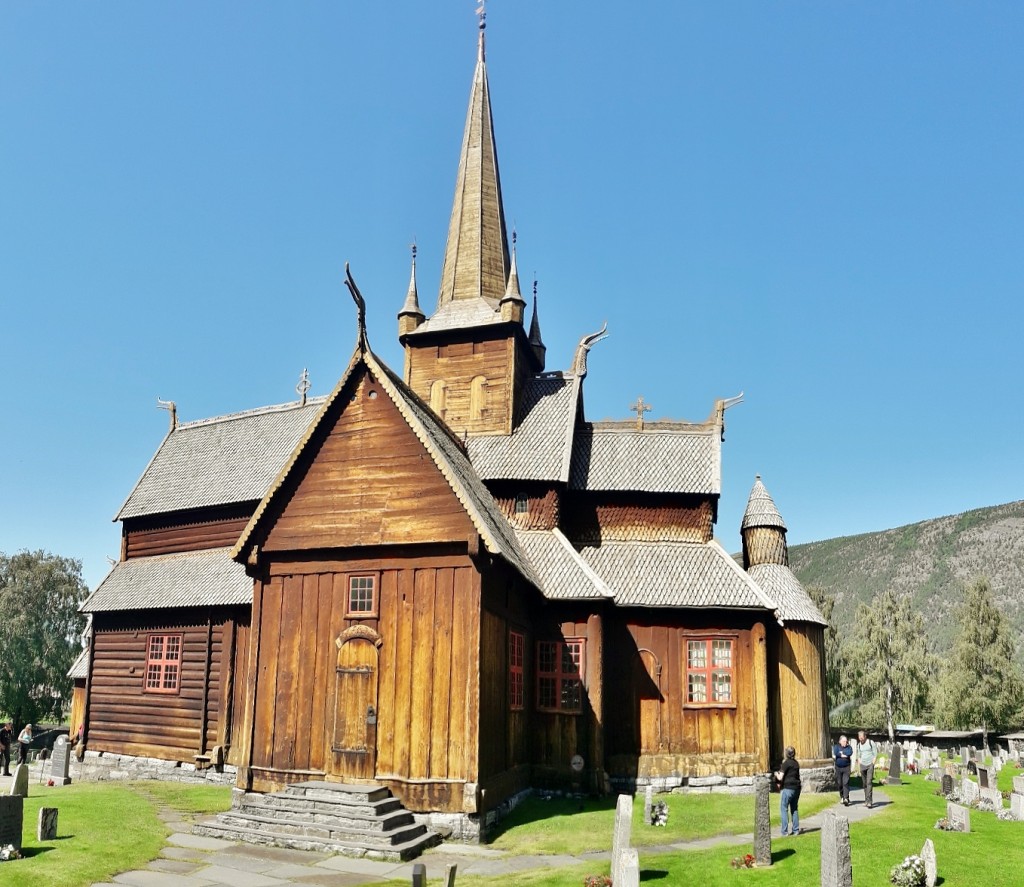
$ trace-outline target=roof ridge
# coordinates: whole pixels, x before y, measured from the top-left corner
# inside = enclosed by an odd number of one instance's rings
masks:
[[[298,409],[313,405],[320,405],[327,399],[326,395],[307,398],[305,402],[299,401],[293,401],[224,414],[185,422],[179,422],[175,430],[179,431],[185,428],[192,428],[277,412],[283,412],[293,409]]]

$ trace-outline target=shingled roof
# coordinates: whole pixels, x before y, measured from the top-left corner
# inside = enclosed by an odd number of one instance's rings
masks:
[[[526,385],[511,435],[491,435],[470,437],[466,444],[474,468],[481,478],[487,480],[534,480],[566,483],[569,479],[573,434],[582,380],[576,376],[553,373],[532,378]]]
[[[748,573],[777,603],[779,617],[784,621],[797,621],[808,622],[824,625],[828,624],[804,588],[788,566],[767,563],[750,567]]]
[[[560,530],[517,530],[516,535],[524,551],[530,559],[539,583],[538,588],[546,598],[554,600],[572,600],[603,599],[613,597],[614,593],[584,560]]]
[[[578,428],[574,439],[569,488],[581,490],[663,492],[717,495],[721,493],[720,449],[720,428],[712,424],[663,423],[637,430],[634,423],[598,423]]]
[[[207,550],[134,558],[117,563],[108,575],[84,602],[79,610],[85,613],[108,611],[190,607],[212,605],[252,604],[252,579],[246,575],[243,566],[229,559],[227,547]]]
[[[321,397],[308,399],[305,403],[295,402],[180,424],[167,435],[114,519],[121,520],[159,513],[260,500],[324,401]]]
[[[608,541],[598,547],[585,547],[580,552],[583,559],[614,591],[616,606],[691,608],[735,608],[776,610],[776,603],[748,574],[744,572],[715,540],[707,543]]]

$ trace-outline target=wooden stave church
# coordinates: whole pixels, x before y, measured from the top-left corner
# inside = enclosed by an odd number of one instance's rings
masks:
[[[718,401],[704,423],[628,421],[589,423],[582,408],[588,353],[605,331],[582,337],[567,371],[548,372],[536,305],[527,331],[514,251],[508,248],[481,30],[437,308],[429,319],[420,309],[415,266],[397,322],[406,360],[400,377],[371,352],[361,311],[357,345],[347,369],[329,396],[173,425],[115,519],[122,523],[122,559],[81,608],[91,619],[82,719],[86,753],[224,765],[244,790],[267,791],[308,779],[384,783],[413,812],[481,819],[521,791],[535,786],[675,786],[700,777],[746,777],[769,770],[792,743],[806,768],[827,768],[829,745],[824,683],[824,620],[788,567],[784,522],[758,477],[741,524],[743,567],[714,540],[727,401]]]

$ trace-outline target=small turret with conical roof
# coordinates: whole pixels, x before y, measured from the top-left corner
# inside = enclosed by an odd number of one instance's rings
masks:
[[[501,316],[503,321],[522,324],[524,317],[526,303],[521,294],[517,268],[517,262],[515,245],[516,235],[513,230],[513,246],[511,258],[511,265],[504,295],[501,300],[500,305]]]
[[[416,329],[425,320],[425,316],[420,307],[418,297],[416,274],[416,255],[417,249],[415,243],[411,248],[412,255],[410,280],[405,302],[398,315],[399,327],[399,335],[402,336]]]
[[[546,347],[543,342],[541,334],[538,311],[537,290],[537,281],[534,279],[533,288],[533,311],[529,334],[529,342],[539,367],[538,372],[542,372],[545,368],[546,358]]]
[[[743,542],[743,559],[744,569],[748,570],[752,567],[765,564],[789,565],[786,537],[787,528],[773,500],[761,480],[760,475],[757,475],[746,506],[741,525],[741,531]]]

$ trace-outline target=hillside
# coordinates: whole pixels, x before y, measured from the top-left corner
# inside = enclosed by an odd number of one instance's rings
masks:
[[[901,595],[909,595],[922,612],[937,653],[949,648],[956,630],[955,611],[961,599],[963,588],[981,576],[988,576],[996,600],[1007,615],[1019,638],[1024,631],[1024,500],[930,520],[889,530],[794,546],[789,550],[791,567],[805,587],[819,586],[836,598],[835,614],[854,613],[858,602],[868,603],[876,592],[890,585]],[[1018,639],[1018,658],[1023,649]]]

